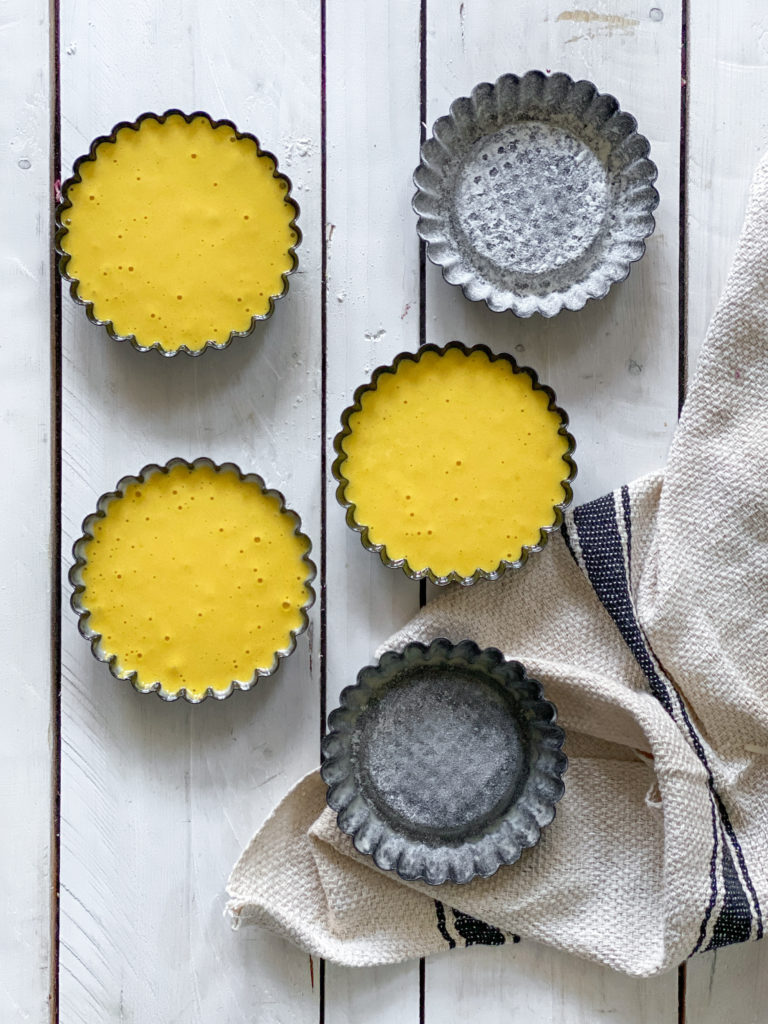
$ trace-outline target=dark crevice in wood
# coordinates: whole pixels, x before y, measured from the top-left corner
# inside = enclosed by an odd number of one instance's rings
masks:
[[[320,1],[320,108],[321,250],[320,312],[321,330],[321,412],[320,437],[321,447],[320,556],[319,603],[320,637],[319,643],[320,737],[321,744],[326,731],[327,697],[327,589],[326,584],[327,562],[327,490],[328,480],[327,441],[328,345],[327,322],[327,275],[328,253],[327,218],[327,74],[326,35],[327,18],[326,0]],[[319,1024],[325,1024],[325,990],[326,968],[325,960],[320,959],[318,974],[318,1002]]]
[[[326,587],[327,552],[327,525],[326,494],[328,465],[327,460],[327,377],[328,355],[327,320],[327,270],[328,252],[327,229],[327,130],[326,75],[326,3],[322,0],[320,14],[320,119],[321,139],[320,143],[321,207],[321,284],[320,307],[321,333],[321,471],[319,614],[320,622],[319,663],[320,705],[320,740],[325,736],[326,720],[327,592]]]
[[[322,958],[319,962],[318,979],[319,1014],[319,1024],[325,1024],[325,992],[326,970],[326,963]]]
[[[422,957],[419,962],[419,1024],[425,1024],[426,1015],[425,1012],[425,958]]]
[[[678,966],[678,984],[677,988],[678,994],[678,1011],[677,1024],[685,1024],[686,1020],[686,995],[687,973],[687,964],[684,963]]]
[[[687,292],[688,272],[688,128],[689,112],[688,108],[689,74],[688,54],[689,36],[689,17],[688,0],[682,0],[681,17],[681,86],[680,119],[679,184],[679,263],[678,278],[679,326],[678,343],[678,417],[682,410],[685,400],[687,388],[688,360],[688,296]]]
[[[420,148],[426,140],[426,119],[427,115],[426,106],[427,56],[427,9],[426,0],[420,0],[419,43],[419,88]],[[423,346],[426,342],[426,243],[419,238],[419,347]],[[419,607],[423,608],[427,602],[427,581],[422,579],[419,584]],[[423,960],[421,973],[423,974]]]
[[[49,1013],[51,1024],[59,1024],[60,855],[61,783],[61,575],[62,521],[62,293],[53,241],[57,182],[61,180],[60,23],[59,0],[50,0],[49,12],[51,147],[50,182],[50,230],[51,394],[51,534],[50,541],[51,563],[50,572],[51,606],[51,725],[50,730],[51,762],[50,911],[50,958]]]
[[[420,0],[419,46],[420,50],[419,56],[420,78],[419,90],[420,146],[426,141],[426,120],[427,114],[426,89],[427,67],[427,15],[426,0]],[[426,243],[419,238],[419,346],[424,345],[426,341]]]
[[[419,41],[419,88],[420,148],[426,140],[427,106],[427,0],[420,0]],[[420,239],[419,244],[419,346],[426,344],[426,243]],[[422,956],[419,961],[419,1024],[425,1024],[425,960]],[[419,605],[422,609],[427,604],[427,580],[421,580],[419,586]]]

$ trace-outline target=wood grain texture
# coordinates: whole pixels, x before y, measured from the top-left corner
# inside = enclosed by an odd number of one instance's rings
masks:
[[[333,438],[339,428],[341,411],[350,404],[355,387],[367,381],[376,366],[388,363],[399,352],[419,347],[419,248],[410,204],[412,172],[419,157],[419,0],[397,0],[387,5],[353,4],[346,0],[330,0],[326,5],[327,105],[327,332],[328,344],[327,409],[329,468]],[[415,613],[419,604],[419,586],[399,572],[389,569],[363,548],[358,535],[345,526],[344,511],[335,500],[335,481],[329,478],[326,489],[328,564],[327,581],[327,710],[337,707],[340,689],[354,682],[358,669],[371,662],[376,648]],[[418,964],[410,963],[385,969],[350,969],[326,964],[325,1020],[330,1024],[418,1020]]]
[[[723,288],[743,222],[751,177],[761,156],[768,150],[768,122],[765,115],[765,99],[768,95],[768,9],[758,0],[737,0],[729,4],[691,4],[688,26],[689,74],[688,191],[689,220],[688,313],[689,372],[693,374],[711,316]],[[755,1024],[765,1019],[768,994],[768,944],[764,941],[697,956],[687,963],[687,1019],[694,1024],[712,1024],[725,1020],[732,1024]]]
[[[138,695],[93,660],[68,608],[64,615],[61,954],[61,1018],[66,1024],[98,1020],[208,1022],[315,1020],[318,1000],[306,955],[262,932],[232,933],[223,917],[226,874],[254,830],[292,783],[317,762],[318,682],[312,635],[301,637],[297,653],[252,692],[195,707]],[[220,3],[112,4],[92,2],[66,6],[62,24],[63,164],[69,168],[93,137],[146,110],[205,109],[255,133],[293,179],[305,239],[289,294],[270,321],[226,351],[167,361],[113,342],[65,297],[64,362],[64,528],[66,553],[99,494],[144,463],[205,454],[261,473],[302,516],[307,534],[318,542],[320,501],[319,254],[319,25],[315,3],[290,0],[245,8]]]
[[[768,11],[760,0],[736,0],[728,4],[692,4],[688,20],[689,83],[688,178],[688,339],[690,368],[693,372],[713,311],[722,291],[743,222],[750,181],[759,159],[768,149],[768,123],[763,106],[768,92]]]
[[[510,71],[521,74],[532,68],[564,72],[593,81],[600,91],[613,93],[625,109],[635,115],[659,170],[660,204],[645,258],[604,299],[576,312],[565,311],[552,320],[491,313],[483,303],[470,303],[430,265],[427,277],[427,340],[442,344],[455,337],[469,344],[482,342],[535,368],[569,413],[579,471],[574,489],[576,502],[587,501],[663,464],[677,417],[679,101],[680,4],[668,6],[661,21],[651,20],[648,5],[635,0],[595,4],[588,14],[557,2],[499,5],[490,0],[458,0],[450,5],[428,4],[427,75],[428,125],[445,112],[455,97],[468,94],[474,85]],[[669,1022],[678,1019],[676,980],[673,975],[649,981],[632,980],[539,947],[522,944],[455,957],[448,955],[430,960],[426,966],[426,1007],[441,1024],[452,1024],[484,1010],[491,1020],[585,1022],[607,1015],[622,1022]]]
[[[646,980],[634,979],[531,942],[521,942],[512,946],[496,947],[475,947],[430,958],[426,965],[426,996],[427,1018],[446,1024],[459,1024],[469,1019],[486,1021],[490,1024],[525,1024],[532,1021],[560,1024],[592,1024],[600,1019],[626,1024],[643,1021],[652,1024],[672,1024],[677,1021],[676,983],[672,975]]]
[[[51,650],[50,646],[51,464],[52,435],[50,321],[50,103],[48,4],[39,0],[14,0],[0,8],[0,35],[4,53],[0,65],[0,139],[0,180],[6,203],[0,247],[2,303],[6,323],[0,345],[0,381],[2,385],[2,415],[0,419],[0,455],[5,497],[0,553],[5,611],[0,620],[0,656],[3,666],[3,710],[0,719],[0,891],[2,895],[2,922],[0,926],[0,1020],[41,1023],[48,1019],[51,887]]]
[[[660,22],[650,20],[648,5],[637,0],[595,4],[595,20],[579,20],[563,3],[497,5],[491,0],[459,0],[451,5],[429,5],[428,66],[428,125],[445,112],[455,97],[468,94],[479,81],[492,81],[509,70],[521,74],[532,68],[564,72],[593,81],[600,91],[612,93],[638,121],[640,131],[650,139],[652,158],[660,169],[657,186],[662,197],[644,260],[634,265],[627,280],[614,286],[603,301],[591,301],[579,312],[564,311],[551,320],[535,316],[527,320],[490,312],[484,303],[468,303],[459,289],[443,282],[438,268],[428,264],[427,311],[428,340],[443,343],[455,337],[469,343],[482,341],[536,368],[570,415],[579,472],[574,488],[576,502],[588,501],[639,475],[663,465],[676,420],[678,245],[680,4],[669,4]]]
[[[763,941],[726,948],[699,956],[688,962],[687,973],[686,1020],[693,1024],[719,1024],[726,1021],[730,1024],[761,1024],[765,1021],[768,996],[768,955]]]

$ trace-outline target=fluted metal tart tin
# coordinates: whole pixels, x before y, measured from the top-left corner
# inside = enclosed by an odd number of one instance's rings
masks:
[[[291,196],[292,184],[288,176],[278,170],[278,161],[274,154],[262,147],[254,135],[241,131],[228,119],[215,119],[202,110],[188,114],[172,107],[161,114],[144,112],[133,122],[123,121],[115,125],[109,134],[94,138],[88,153],[75,160],[72,176],[61,185],[61,198],[55,210],[55,249],[59,257],[58,267],[61,277],[69,284],[70,295],[77,304],[84,307],[87,318],[94,324],[105,327],[111,339],[120,342],[129,342],[132,348],[140,352],[156,350],[164,357],[172,357],[180,353],[197,357],[209,349],[221,350],[229,347],[234,339],[252,334],[258,322],[269,319],[273,314],[276,302],[289,292],[289,278],[298,268],[296,249],[302,241],[302,234],[296,222],[300,212],[299,203]],[[117,332],[112,321],[99,319],[94,313],[94,303],[79,295],[80,281],[67,273],[71,255],[63,250],[62,243],[68,231],[65,221],[66,211],[72,207],[67,191],[74,185],[82,182],[80,170],[85,161],[96,161],[98,147],[105,143],[116,143],[118,131],[127,128],[137,130],[144,120],[153,119],[163,124],[171,115],[180,117],[189,125],[197,118],[204,118],[215,128],[223,126],[228,127],[238,140],[251,140],[256,146],[258,156],[267,158],[274,163],[273,177],[285,183],[284,201],[296,211],[288,227],[296,234],[296,241],[287,249],[293,264],[282,276],[282,291],[269,297],[269,307],[266,313],[253,315],[248,329],[244,331],[231,330],[224,342],[209,340],[199,349],[191,349],[184,344],[172,349],[163,347],[159,342],[143,346],[133,334],[124,335]]]
[[[129,475],[120,479],[114,491],[107,492],[98,499],[96,511],[85,518],[82,525],[82,534],[74,544],[72,551],[74,562],[67,575],[73,590],[70,599],[71,607],[77,615],[79,632],[89,642],[92,653],[97,660],[106,664],[111,674],[118,680],[127,680],[140,693],[155,693],[166,702],[182,698],[196,705],[208,697],[225,700],[235,690],[247,691],[253,688],[260,678],[272,675],[277,671],[281,661],[295,651],[297,637],[307,629],[309,621],[308,612],[314,603],[316,595],[312,583],[317,573],[315,563],[310,559],[311,541],[301,530],[301,520],[298,514],[286,507],[285,499],[281,492],[267,487],[261,476],[255,473],[245,473],[234,463],[217,464],[209,458],[201,457],[190,462],[181,458],[173,458],[164,465],[150,464],[143,467],[136,476]],[[93,539],[93,525],[99,519],[105,517],[112,502],[123,497],[127,488],[134,484],[143,484],[152,476],[159,473],[167,473],[176,466],[183,466],[189,469],[206,466],[217,472],[232,471],[244,482],[256,484],[264,496],[277,498],[281,512],[290,516],[295,524],[293,533],[307,541],[307,550],[303,558],[306,568],[306,585],[309,595],[307,600],[301,607],[301,626],[290,633],[290,642],[287,647],[276,652],[271,666],[266,669],[257,669],[248,680],[233,680],[225,690],[215,690],[210,687],[201,695],[190,695],[184,687],[172,691],[166,690],[161,680],[143,683],[135,671],[126,671],[120,666],[116,655],[104,650],[101,644],[102,636],[89,626],[90,611],[85,602],[86,590],[81,573],[87,563],[87,546]]]
[[[550,387],[541,383],[535,370],[518,364],[512,356],[506,353],[497,354],[483,344],[468,346],[459,341],[452,341],[441,347],[431,343],[421,346],[415,353],[405,352],[398,354],[391,364],[379,366],[375,369],[369,382],[361,385],[355,390],[352,404],[345,408],[341,416],[341,429],[334,438],[335,459],[332,465],[332,473],[338,484],[336,491],[337,502],[346,510],[346,524],[359,535],[366,550],[377,554],[384,565],[390,568],[401,569],[411,580],[426,578],[439,587],[455,582],[467,587],[481,580],[497,580],[507,571],[522,568],[531,554],[541,551],[546,544],[550,534],[559,530],[563,521],[565,512],[573,498],[572,484],[577,474],[577,467],[573,458],[576,442],[568,430],[568,413],[557,404],[556,395]],[[515,374],[523,373],[530,377],[533,389],[543,391],[549,398],[548,409],[559,416],[561,423],[557,433],[568,439],[568,448],[562,458],[568,470],[562,482],[566,498],[552,507],[556,517],[553,524],[541,527],[537,544],[523,546],[520,558],[514,561],[500,559],[499,564],[492,570],[477,568],[469,577],[452,570],[448,575],[438,575],[429,567],[417,570],[410,565],[407,558],[392,559],[387,552],[386,544],[374,544],[369,537],[369,526],[358,520],[356,505],[346,497],[348,482],[344,474],[344,467],[347,457],[343,447],[344,441],[352,432],[350,417],[362,409],[362,397],[365,392],[376,389],[378,380],[383,374],[395,372],[400,364],[407,360],[418,362],[425,353],[432,352],[442,355],[454,347],[466,355],[477,351],[485,353],[491,361],[501,360],[509,364]]]
[[[358,852],[371,856],[377,866],[410,881],[467,883],[477,876],[487,877],[519,859],[523,849],[534,846],[555,814],[555,806],[563,794],[567,760],[563,752],[564,732],[556,723],[556,708],[543,697],[539,682],[527,676],[522,665],[493,648],[482,650],[470,639],[455,645],[440,637],[428,646],[413,641],[400,652],[387,651],[377,664],[361,669],[356,684],[341,691],[340,706],[329,716],[329,732],[322,742],[322,777],[327,785],[327,802],[337,813],[338,828],[350,836]]]
[[[654,186],[658,170],[649,158],[650,142],[637,131],[637,122],[611,95],[599,93],[594,84],[559,73],[548,76],[538,70],[522,75],[504,74],[494,84],[482,83],[452,103],[449,114],[435,121],[432,135],[421,147],[421,162],[414,175],[418,235],[426,242],[427,256],[441,268],[444,280],[461,287],[468,300],[485,301],[492,311],[510,310],[521,318],[537,313],[550,318],[565,308],[576,311],[589,300],[604,297],[613,283],[626,279],[632,263],[644,256],[646,238],[653,232],[659,196]]]

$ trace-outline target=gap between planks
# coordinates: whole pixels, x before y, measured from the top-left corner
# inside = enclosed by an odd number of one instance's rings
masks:
[[[419,110],[420,128],[419,132],[420,150],[426,139],[427,97],[427,0],[420,0],[419,25]],[[419,347],[426,343],[426,243],[420,237],[418,241],[419,251]],[[426,962],[423,956],[419,961],[419,1024],[425,1024],[426,984]],[[419,585],[419,605],[422,609],[427,602],[427,580],[422,578]]]
[[[320,311],[321,329],[321,413],[320,436],[321,451],[320,506],[320,625],[319,664],[320,699],[319,715],[320,719],[320,744],[326,733],[327,700],[327,590],[326,586],[327,552],[327,413],[328,380],[327,281],[328,253],[327,198],[327,12],[326,0],[320,0],[320,181],[321,205],[320,216],[321,238]],[[318,1014],[319,1024],[325,1024],[326,963],[324,959],[320,959],[318,969]]]
[[[53,213],[57,199],[56,188],[61,179],[60,23],[59,0],[50,0],[49,12],[50,80],[50,164],[51,200],[49,209],[50,265],[50,312],[51,379],[50,394],[51,448],[51,515],[50,558],[51,616],[51,670],[50,691],[51,713],[51,783],[50,870],[50,948],[49,1013],[51,1024],[59,1023],[60,851],[61,784],[61,632],[62,480],[62,289],[53,241],[55,227]]]

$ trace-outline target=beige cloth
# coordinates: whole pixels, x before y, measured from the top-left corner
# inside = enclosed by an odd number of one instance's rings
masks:
[[[474,942],[501,942],[522,935],[638,976],[667,970],[696,951],[760,937],[768,901],[768,524],[768,160],[764,159],[755,176],[746,221],[727,287],[714,317],[665,470],[573,511],[561,535],[522,569],[496,583],[449,589],[384,646],[398,648],[411,639],[473,639],[522,662],[558,707],[569,759],[565,793],[554,822],[517,864],[464,886],[409,883],[377,870],[337,829],[317,772],[298,783],[254,837],[229,878],[230,911],[235,921],[263,924],[316,955],[350,965],[382,964]]]

